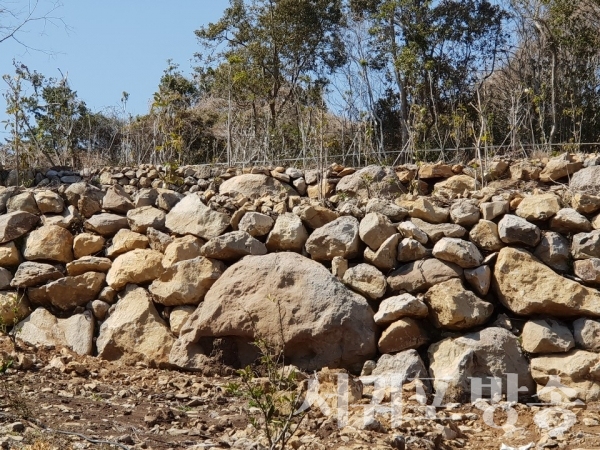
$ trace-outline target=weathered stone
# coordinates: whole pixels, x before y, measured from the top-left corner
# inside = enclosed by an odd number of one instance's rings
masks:
[[[233,261],[248,255],[263,255],[267,253],[267,248],[263,243],[254,238],[249,234],[243,231],[233,231],[211,239],[207,243],[202,246],[201,252],[204,257],[228,261]]]
[[[552,232],[544,232],[540,241],[533,255],[558,272],[567,272],[570,267],[570,249],[568,240],[558,233]]]
[[[474,290],[480,295],[484,296],[488,294],[491,284],[491,275],[492,275],[490,267],[487,265],[483,265],[476,268],[470,269],[466,269],[464,272],[465,279]]]
[[[508,214],[502,218],[498,224],[498,233],[501,241],[507,244],[520,244],[528,246],[534,246],[538,244],[540,240],[540,229],[535,225],[522,218]]]
[[[494,274],[495,281],[494,286],[498,299],[513,312],[522,315],[542,314],[560,317],[570,317],[583,315],[600,316],[600,294],[596,289],[591,289],[557,274],[526,251],[507,247],[500,251],[496,262]]]
[[[397,265],[398,246],[401,235],[396,233],[383,242],[377,251],[373,251],[369,247],[365,247],[364,256],[365,261],[373,265],[382,271],[386,272],[396,267]]]
[[[584,402],[591,402],[600,399],[600,355],[596,353],[580,350],[574,350],[565,354],[535,357],[531,359],[531,374],[537,384],[537,394],[540,401],[558,403],[580,400]],[[560,389],[545,389],[551,379],[560,381]]]
[[[61,319],[54,316],[44,308],[37,308],[32,314],[18,324],[15,328],[17,337],[28,344],[35,345],[40,347],[47,346],[59,347],[64,346],[69,348],[75,352],[82,355],[88,355],[92,354],[94,330],[94,321],[89,312],[87,311],[82,314],[77,314],[65,319]]]
[[[203,257],[197,257],[175,263],[165,270],[160,277],[153,281],[149,288],[155,302],[168,306],[193,305],[197,305],[203,300],[206,293],[217,279],[222,275],[226,268],[222,262],[208,259]]]
[[[358,264],[358,265],[350,268],[346,271],[343,277],[343,282],[353,290],[373,300],[381,298],[386,293],[387,284],[384,275],[376,268],[368,264]]]
[[[106,281],[109,286],[118,291],[124,287],[129,283],[136,284],[146,283],[154,280],[160,276],[163,271],[162,260],[163,254],[154,250],[149,250],[137,249],[119,256],[114,260],[112,266],[107,275]]]
[[[140,208],[144,206],[154,206],[158,197],[158,193],[156,189],[151,189],[145,188],[139,190],[136,195],[134,199],[134,208]]]
[[[197,237],[191,235],[187,235],[180,238],[176,238],[168,245],[164,251],[165,254],[162,261],[163,266],[167,268],[178,262],[196,258],[202,255],[201,249],[205,242]]]
[[[405,291],[411,293],[426,291],[432,286],[453,278],[458,278],[462,277],[463,269],[454,264],[442,261],[434,258],[412,262],[402,266],[391,274],[387,280],[388,284],[393,292]]]
[[[16,266],[20,263],[22,259],[20,253],[13,241],[4,244],[0,244],[0,267],[11,267]]]
[[[3,290],[9,288],[13,277],[12,273],[8,270],[4,268],[0,267],[0,290]]]
[[[95,255],[103,249],[106,241],[103,237],[94,234],[86,233],[82,233],[75,236],[73,240],[73,247],[74,257],[78,259],[85,256]]]
[[[287,195],[299,195],[292,187],[273,178],[262,174],[245,174],[233,177],[223,182],[219,187],[220,194],[228,194],[232,196],[239,194],[249,198],[258,198],[266,196],[278,197],[280,194]]]
[[[339,213],[319,205],[303,205],[305,206],[298,207],[297,214],[305,225],[309,228],[316,229],[321,227],[339,218]],[[294,209],[294,213],[296,213],[296,209]]]
[[[164,253],[169,245],[173,242],[173,238],[167,234],[159,230],[149,227],[146,232],[146,234],[149,240],[149,244],[151,249],[159,251]]]
[[[600,208],[600,196],[584,193],[578,192],[573,195],[571,202],[571,206],[578,212],[584,214],[591,214],[597,212]]]
[[[19,211],[24,211],[33,214],[39,215],[40,213],[36,200],[31,192],[23,192],[10,198],[7,203],[7,212],[9,213]]]
[[[530,196],[523,198],[516,211],[516,215],[528,221],[542,221],[547,220],[554,216],[560,209],[560,205],[556,196],[557,195],[551,194],[543,194]]]
[[[253,237],[258,237],[268,235],[274,224],[274,220],[267,215],[255,212],[247,212],[240,221],[238,225],[238,229],[246,232]]]
[[[42,215],[42,221],[43,225],[54,225],[62,227],[67,229],[80,228],[83,222],[83,218],[78,211],[74,206],[70,205],[62,211],[62,213],[58,215]]]
[[[64,202],[61,196],[55,192],[50,190],[41,191],[35,192],[34,196],[39,210],[42,214],[53,213],[60,213],[64,210],[65,206]]]
[[[482,217],[485,220],[491,221],[498,217],[503,215],[509,213],[509,202],[504,200],[499,201],[485,202],[480,204],[480,208]]]
[[[50,281],[56,280],[63,277],[63,274],[53,266],[49,264],[30,262],[23,262],[18,268],[11,282],[11,287],[24,288],[40,285]]]
[[[88,308],[89,308],[96,319],[102,321],[106,318],[111,305],[108,303],[101,300],[94,300],[88,304]]]
[[[127,221],[130,228],[134,231],[140,233],[146,233],[149,227],[159,230],[165,230],[165,225],[166,217],[165,213],[161,210],[152,206],[146,206],[138,208],[132,209],[127,212]]]
[[[448,178],[453,176],[454,174],[451,166],[446,164],[440,163],[433,164],[424,164],[419,167],[419,178],[423,179],[442,178]]]
[[[384,215],[394,222],[398,222],[404,219],[408,214],[407,210],[387,200],[383,199],[375,198],[371,198],[367,203],[365,207],[365,213],[379,213]]]
[[[458,225],[465,227],[469,227],[475,225],[479,221],[480,217],[480,211],[477,205],[471,201],[467,200],[462,200],[452,204],[450,208],[450,217],[453,222]]]
[[[84,182],[80,182],[71,185],[65,190],[64,194],[69,205],[76,207],[83,217],[89,218],[102,210],[102,201],[105,193],[100,189]]]
[[[573,267],[575,275],[585,282],[591,284],[600,285],[600,258],[590,258],[590,259],[574,261]]]
[[[498,227],[494,222],[487,220],[480,220],[471,230],[469,234],[470,240],[480,248],[487,251],[497,251],[504,247],[504,243],[500,239],[498,232]]]
[[[183,199],[167,214],[165,224],[169,230],[180,235],[191,234],[206,240],[216,237],[222,234],[229,225],[230,217],[226,214],[220,212],[214,211],[204,204],[196,194],[192,194],[187,196]]]
[[[184,324],[188,319],[192,315],[196,309],[196,306],[180,306],[174,307],[169,315],[169,323],[171,331],[175,336],[179,336],[181,330]]]
[[[103,236],[113,236],[118,230],[129,227],[128,222],[126,217],[110,213],[102,213],[100,214],[95,214],[84,222],[85,229],[94,232]]]
[[[554,320],[546,319],[528,321],[524,326],[521,338],[523,350],[529,353],[555,353],[566,352],[574,347],[574,339],[568,328],[562,324]]]
[[[425,232],[430,240],[434,243],[438,241],[443,237],[460,238],[464,237],[467,233],[466,229],[460,225],[448,223],[434,224],[429,223],[417,218],[414,218],[410,220],[421,230]]]
[[[393,170],[374,165],[370,165],[357,171],[351,175],[343,177],[336,186],[336,192],[339,193],[343,192],[351,196],[363,199],[368,199],[371,197],[376,197],[380,198],[393,197],[406,192],[406,190],[398,178]]]
[[[66,268],[69,276],[75,276],[83,274],[87,272],[101,272],[106,273],[110,268],[112,264],[110,259],[102,257],[85,256],[67,264]]]
[[[184,198],[184,195],[180,193],[165,189],[158,189],[157,191],[158,193],[156,201],[156,206],[161,209],[168,212],[180,201]]]
[[[112,245],[106,249],[106,256],[112,258],[135,249],[144,249],[148,247],[149,241],[147,237],[143,235],[127,229],[122,229],[116,233],[112,240]]]
[[[33,231],[26,236],[23,247],[23,255],[25,259],[32,261],[46,260],[67,263],[73,260],[73,235],[67,230],[61,227],[52,225],[43,226]]]
[[[491,327],[456,338],[448,338],[431,345],[428,351],[430,363],[429,371],[433,381],[434,389],[439,392],[445,392],[444,398],[448,401],[458,402],[470,400],[472,378],[504,377],[509,373],[518,375],[518,386],[524,387],[528,390],[520,393],[525,396],[533,395],[535,388],[535,384],[529,373],[529,365],[521,351],[517,338],[510,332],[502,328]],[[507,393],[507,383],[502,383],[502,392]],[[483,398],[489,398],[489,392],[482,392]]]
[[[552,159],[546,164],[540,175],[539,179],[543,182],[552,182],[573,174],[580,170],[582,167],[582,163],[574,160],[567,153]]]
[[[398,243],[397,250],[397,260],[401,262],[405,262],[414,261],[421,259],[427,256],[429,252],[422,244],[414,239],[410,238],[405,238],[400,242]]]
[[[600,353],[600,321],[594,320],[587,318],[579,318],[573,322],[574,339],[578,347],[587,350],[598,353]]]
[[[378,342],[378,346],[380,353],[394,353],[410,349],[416,349],[429,342],[429,338],[419,322],[411,318],[405,317],[394,322],[387,327],[383,332]]]
[[[589,233],[579,233],[573,236],[571,246],[571,254],[573,258],[577,260],[579,259],[600,258],[600,230],[595,230]]]
[[[407,221],[399,223],[397,228],[404,238],[411,238],[416,240],[424,245],[428,242],[429,238],[427,234],[411,221]]]
[[[418,319],[427,317],[429,313],[427,306],[423,302],[412,295],[407,293],[396,296],[387,298],[380,303],[379,308],[374,317],[376,324],[380,325],[387,325],[399,319],[406,317]]]
[[[26,234],[38,223],[39,219],[37,215],[22,211],[18,211],[0,215],[0,244],[2,244],[16,239]]]
[[[0,293],[0,325],[11,327],[15,326],[18,322],[22,320],[30,314],[29,302],[27,296],[24,294],[17,292],[6,291],[2,290]]]
[[[293,182],[292,183],[295,189],[298,193],[301,196],[306,194],[308,186],[304,178],[300,178],[293,180]]]
[[[103,209],[118,214],[127,214],[128,211],[134,208],[134,204],[131,198],[120,185],[113,185],[107,189],[102,202]]]
[[[452,198],[474,191],[476,188],[476,183],[475,179],[468,175],[454,175],[441,182],[436,183],[434,188],[435,192],[442,191]]]
[[[582,232],[588,232],[592,230],[592,226],[589,220],[575,210],[570,208],[562,208],[550,221],[550,229],[559,233],[568,234]]]
[[[337,279],[342,280],[345,274],[349,267],[348,260],[338,256],[337,256],[332,259],[331,266],[331,272]]]
[[[419,197],[413,204],[412,210],[410,212],[410,217],[421,219],[431,223],[437,224],[447,222],[449,217],[449,209],[438,207],[429,199],[425,197]]]
[[[286,252],[257,256],[249,256],[228,268],[210,289],[202,304],[185,324],[171,354],[171,362],[182,368],[201,369],[210,351],[208,338],[217,338],[229,342],[234,347],[228,355],[238,357],[237,365],[243,365],[256,357],[246,345],[255,339],[255,332],[262,336],[284,336],[286,361],[302,369],[311,370],[327,366],[331,368],[342,367],[359,371],[364,361],[373,357],[376,351],[376,326],[373,320],[373,312],[363,297],[349,290],[320,264],[295,253]],[[255,324],[250,326],[250,316]]]
[[[387,354],[382,355],[377,362],[376,366],[372,371],[371,375],[379,378],[387,376],[391,377],[388,384],[384,380],[383,386],[392,386],[392,382],[397,383],[401,385],[407,382],[410,382],[416,379],[422,379],[424,384],[429,388],[430,384],[428,378],[429,376],[426,367],[421,358],[416,350],[410,349],[393,355]]]
[[[285,213],[278,216],[274,226],[268,236],[266,242],[266,246],[269,251],[288,251],[301,252],[308,237],[308,234],[299,217],[291,213]]]
[[[424,299],[430,308],[432,321],[436,327],[453,330],[462,330],[485,324],[493,312],[493,305],[480,299],[473,293],[465,289],[459,279],[452,279],[431,287],[427,292]]]
[[[593,166],[581,169],[572,176],[569,184],[570,190],[586,192],[593,194],[597,194],[600,190],[600,166]]]
[[[359,227],[359,234],[362,241],[366,244],[375,252],[385,240],[396,233],[396,229],[392,224],[389,218],[383,214],[377,213],[368,213],[361,221]]]
[[[41,306],[52,306],[63,311],[73,310],[76,306],[83,306],[97,297],[103,286],[106,276],[104,273],[92,272],[88,272],[81,275],[64,277],[52,282],[38,288],[29,288],[28,292],[31,302]]]
[[[443,238],[436,243],[433,249],[433,256],[439,259],[453,263],[463,268],[473,268],[482,264],[483,257],[475,245],[471,242],[455,238]]]
[[[102,324],[97,341],[98,357],[112,361],[118,361],[124,364],[132,365],[140,362],[151,367],[168,367],[168,356],[175,339],[166,324],[161,318],[155,307],[149,294],[144,289],[133,286],[117,304],[115,309],[107,320]]]
[[[337,219],[315,230],[309,237],[305,245],[307,251],[314,260],[330,260],[336,256],[340,256],[349,259],[353,258],[358,255],[360,246],[359,231],[359,222],[355,217],[345,216]]]

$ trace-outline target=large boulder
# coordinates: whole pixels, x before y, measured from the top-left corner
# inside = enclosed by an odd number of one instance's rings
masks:
[[[212,337],[230,342],[238,353],[238,366],[251,362],[255,355],[247,345],[259,338],[274,340],[277,345],[281,335],[285,340],[285,355],[288,362],[306,370],[341,367],[359,371],[363,362],[375,355],[377,328],[373,320],[373,312],[365,299],[349,290],[320,264],[295,253],[275,253],[262,256],[248,256],[227,269],[221,277],[215,282],[202,303],[184,326],[170,356],[170,362],[182,368],[201,370],[210,349]]]
[[[84,355],[89,355],[92,353],[94,332],[94,320],[90,312],[87,311],[82,314],[77,314],[67,318],[58,318],[53,315],[44,308],[37,308],[34,312],[22,321],[18,323],[13,332],[17,338],[29,344],[39,346],[37,347],[50,346],[59,347],[63,346],[69,348],[75,352]]]
[[[494,308],[491,303],[481,300],[472,292],[464,288],[460,280],[455,278],[441,283],[434,286],[428,290],[424,298],[430,308],[432,321],[436,327],[453,330],[463,330],[484,324],[489,318],[493,312]]]
[[[227,214],[215,211],[203,203],[197,195],[192,194],[187,196],[174,206],[166,216],[165,225],[172,232],[183,235],[188,234],[192,234],[196,236],[207,240],[221,235],[230,224],[230,218]]]
[[[32,261],[48,260],[63,263],[67,263],[73,260],[73,236],[67,229],[54,225],[47,225],[39,228],[28,234],[25,240],[23,248],[23,255],[25,259]]]
[[[489,377],[498,377],[503,379],[502,392],[506,394],[507,390],[506,374],[518,374],[518,386],[527,388],[528,392],[521,392],[525,396],[531,396],[535,391],[535,384],[529,372],[529,365],[520,348],[517,337],[503,328],[491,327],[477,332],[471,333],[455,338],[447,338],[430,346],[428,352],[430,363],[430,375],[434,379],[433,384],[436,391],[445,392],[444,401],[453,402],[460,402],[470,399],[472,378],[482,378],[483,384],[489,383]],[[489,398],[489,392],[486,396],[484,391],[483,398]]]
[[[30,231],[36,225],[39,220],[38,216],[24,211],[17,211],[1,215],[0,216],[0,244],[2,244],[17,239]]]
[[[579,400],[586,402],[596,401],[600,400],[600,354],[581,350],[574,350],[569,353],[536,357],[531,360],[531,374],[537,384],[537,393],[540,400],[548,402],[565,402]],[[557,387],[555,382],[561,383]],[[556,386],[553,389],[552,384]]]
[[[162,259],[163,255],[158,251],[146,249],[137,249],[119,256],[115,259],[106,277],[106,281],[109,286],[116,290],[120,290],[129,283],[138,284],[150,282],[159,277],[163,271]]]
[[[210,258],[228,261],[234,261],[248,255],[263,255],[267,253],[266,246],[248,233],[244,231],[233,231],[211,239],[205,244],[201,248],[202,255]]]
[[[139,362],[152,367],[167,367],[169,354],[175,339],[166,324],[157,311],[148,292],[136,286],[129,286],[125,296],[117,304],[115,309],[107,320],[101,325],[96,344],[100,358],[132,365]]]
[[[262,174],[244,174],[230,178],[219,185],[220,194],[228,194],[232,196],[239,194],[249,198],[259,198],[267,195],[278,198],[282,193],[288,195],[299,195],[292,187],[273,178]]]
[[[500,251],[496,262],[494,274],[494,286],[498,299],[508,308],[515,313],[522,315],[539,314],[557,316],[579,316],[583,315],[600,316],[600,292],[558,275],[528,252],[524,250],[506,247]]]
[[[357,256],[360,248],[359,229],[359,223],[356,218],[349,216],[343,216],[319,228],[312,233],[306,242],[305,246],[307,251],[313,259],[321,261],[326,260],[332,260],[334,257],[339,256],[347,259],[351,259]]]
[[[153,281],[149,288],[155,302],[168,306],[193,305],[197,305],[203,300],[206,293],[214,283],[222,274],[225,270],[225,265],[221,262],[202,257],[181,261],[174,264],[167,268],[160,277]]]
[[[102,288],[106,277],[105,273],[92,272],[88,272],[81,275],[64,277],[52,282],[38,288],[29,288],[28,292],[31,302],[39,306],[51,306],[60,310],[65,311],[73,310],[76,306],[83,306],[92,300],[96,299]]]

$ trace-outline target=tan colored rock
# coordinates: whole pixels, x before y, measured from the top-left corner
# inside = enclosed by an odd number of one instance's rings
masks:
[[[39,210],[42,214],[46,214],[51,213],[58,214],[62,213],[65,208],[64,200],[62,198],[59,194],[53,191],[49,190],[45,190],[36,192],[35,192],[34,196]]]
[[[520,348],[517,337],[505,329],[496,327],[490,327],[477,332],[470,333],[456,338],[448,338],[431,345],[428,350],[430,364],[429,368],[430,374],[434,379],[433,386],[436,391],[444,392],[446,401],[458,402],[470,401],[471,397],[472,378],[498,377],[505,380],[506,374],[517,374],[519,386],[525,387],[527,391],[519,393],[524,396],[531,396],[535,391],[535,384],[529,372],[529,365]],[[505,395],[507,391],[507,383],[502,382],[502,391]]]
[[[121,229],[129,227],[128,222],[126,217],[108,213],[94,214],[83,223],[86,230],[94,232],[103,236],[111,236]]]
[[[87,272],[101,272],[106,273],[110,269],[112,262],[110,259],[102,257],[85,256],[67,264],[66,268],[69,276],[75,276],[83,274]]]
[[[574,340],[573,336],[567,327],[557,321],[548,319],[541,319],[537,320],[530,320],[524,326],[521,337],[523,350],[529,353],[563,353],[568,351],[574,347]]]
[[[23,249],[23,255],[25,259],[32,261],[54,261],[63,263],[67,263],[73,260],[73,235],[67,230],[61,227],[52,225],[43,226],[31,232],[25,239]]]
[[[585,403],[600,400],[600,354],[579,350],[574,350],[568,353],[537,357],[531,359],[531,374],[537,384],[537,394],[540,401],[560,403],[579,399]],[[545,389],[552,378],[556,384],[558,380],[564,388],[556,389]]]
[[[417,349],[428,342],[429,338],[419,322],[411,318],[405,317],[394,322],[384,330],[378,343],[379,352],[384,354],[389,353],[394,353],[410,349]]]
[[[573,266],[574,272],[576,276],[580,278],[583,282],[596,285],[600,285],[600,258],[591,258],[584,260],[578,260],[574,261]]]
[[[167,306],[198,305],[204,298],[209,289],[225,270],[226,266],[221,262],[202,257],[176,262],[168,268],[150,285],[149,290],[153,297],[155,302]]]
[[[465,279],[469,284],[473,288],[477,294],[484,296],[488,294],[491,284],[491,277],[492,275],[490,267],[487,265],[483,265],[476,268],[470,269],[466,269],[464,272]]]
[[[427,256],[429,253],[425,247],[419,242],[414,239],[410,238],[405,238],[398,243],[397,250],[397,260],[401,262],[406,262],[419,260]]]
[[[140,233],[146,233],[149,227],[161,230],[165,228],[166,214],[161,210],[151,206],[143,206],[143,207],[132,209],[127,212],[127,221],[130,228],[134,231]]]
[[[37,288],[29,288],[28,292],[32,304],[40,306],[52,306],[63,311],[73,310],[76,306],[83,306],[97,297],[103,287],[106,276],[104,273],[92,272],[88,272],[81,275],[64,277]]]
[[[457,224],[449,223],[432,224],[417,218],[412,218],[411,221],[428,236],[429,241],[435,243],[444,237],[455,238],[462,238],[467,234],[467,230],[463,227]]]
[[[74,257],[78,259],[85,256],[89,256],[94,255],[98,253],[103,250],[106,240],[101,236],[89,233],[82,233],[75,236],[73,240],[73,247]]]
[[[364,200],[366,200],[372,197],[385,198],[396,197],[400,194],[406,192],[406,188],[402,185],[395,172],[390,169],[375,165],[370,165],[359,170],[352,174],[341,179],[336,186],[336,193],[345,193],[349,196]]]
[[[439,260],[434,258],[412,262],[402,266],[391,274],[387,280],[389,286],[393,292],[398,292],[405,291],[411,293],[423,292],[428,290],[432,286],[453,278],[461,278],[463,274],[463,269],[454,264]]]
[[[96,344],[98,349],[98,357],[111,361],[118,361],[123,364],[132,365],[138,363],[142,363],[151,367],[169,367],[168,357],[175,340],[168,327],[157,311],[148,292],[141,288],[133,286],[117,304],[115,309],[107,320],[102,324]]]
[[[26,343],[40,347],[48,346],[61,347],[67,347],[77,353],[83,355],[91,355],[93,346],[94,328],[94,321],[89,311],[63,319],[54,316],[44,308],[37,308],[35,311],[16,326],[16,337]]]
[[[175,336],[179,336],[181,330],[184,324],[188,319],[192,315],[197,308],[194,306],[178,306],[174,307],[169,315],[169,323],[171,331]]]
[[[163,255],[155,250],[141,249],[137,249],[119,256],[114,260],[112,266],[107,275],[106,281],[109,286],[118,291],[130,283],[135,284],[147,283],[153,281],[161,275],[163,271],[162,261]]]
[[[102,201],[102,205],[104,210],[116,213],[117,214],[127,214],[128,211],[134,208],[134,204],[132,199],[128,193],[123,188],[123,187],[117,184],[109,187],[106,191]]]
[[[298,208],[297,214],[305,225],[309,228],[314,229],[319,228],[339,218],[339,213],[319,205],[305,205]]]
[[[378,250],[382,243],[392,235],[396,234],[396,229],[392,224],[389,218],[380,213],[369,213],[360,221],[359,230],[359,235],[362,241],[364,242],[374,251]]]
[[[106,256],[112,258],[135,249],[146,249],[149,245],[149,241],[147,237],[143,235],[127,229],[122,229],[116,233],[112,240],[112,245],[106,249]]]
[[[386,280],[383,274],[376,268],[368,264],[359,264],[346,270],[342,282],[355,291],[373,300],[379,299],[385,294],[387,286]]]
[[[470,176],[466,175],[455,175],[443,181],[436,183],[434,189],[436,191],[443,191],[447,193],[452,197],[456,197],[463,194],[473,192],[476,188],[476,184],[475,179]]]
[[[267,249],[264,244],[251,236],[247,232],[241,231],[233,231],[211,239],[207,243],[202,246],[201,253],[208,258],[229,261],[233,261],[248,255],[263,255],[267,253]]]
[[[473,201],[467,200],[461,200],[461,201],[454,202],[450,208],[450,215],[452,222],[460,226],[469,227],[474,225],[480,220],[480,209]]]
[[[267,215],[255,212],[247,212],[240,221],[238,225],[238,229],[246,232],[253,237],[267,236],[273,227],[274,223],[273,219]]]
[[[396,296],[387,298],[380,303],[379,308],[374,317],[375,323],[381,326],[389,324],[399,319],[407,317],[416,319],[425,318],[428,316],[429,312],[427,305],[412,295],[407,293]]]
[[[436,327],[453,330],[463,330],[484,324],[490,317],[494,309],[491,303],[481,300],[473,293],[465,289],[459,279],[452,279],[431,287],[427,292],[424,299],[430,307],[432,321]]]
[[[433,256],[439,259],[456,264],[463,268],[473,268],[482,264],[483,257],[475,245],[471,242],[455,238],[447,238],[445,237],[436,243],[433,249]]]
[[[38,215],[41,214],[33,194],[30,192],[22,192],[22,193],[15,195],[8,200],[7,205],[7,212],[9,213],[19,211],[23,211]]]
[[[588,232],[593,229],[589,220],[572,208],[563,208],[557,212],[557,213],[550,221],[549,228],[554,231],[565,234],[584,232]]]
[[[577,192],[573,196],[571,202],[571,206],[578,212],[582,214],[591,214],[597,212],[600,208],[600,196],[586,193]]]
[[[453,176],[454,174],[451,166],[446,164],[440,163],[433,164],[424,164],[419,167],[419,178],[423,179],[442,178],[448,178]]]
[[[30,314],[30,307],[28,299],[25,294],[14,291],[0,291],[0,325],[11,328]]]
[[[571,255],[575,260],[594,258],[600,258],[600,230],[595,230],[589,233],[580,233],[576,234],[572,237],[571,248]]]
[[[11,286],[11,282],[13,277],[12,273],[7,269],[0,267],[0,290],[3,290],[8,288]]]
[[[92,185],[85,182],[79,182],[70,185],[65,191],[64,194],[67,200],[68,204],[76,208],[80,212],[83,217],[88,218],[95,214],[99,213],[102,209],[102,200],[104,196],[104,192],[100,189]]]
[[[202,305],[185,324],[171,354],[171,362],[182,368],[197,369],[203,366],[211,350],[201,344],[211,338],[219,338],[238,350],[230,355],[237,356],[242,364],[256,356],[246,346],[255,339],[254,332],[262,336],[275,336],[283,334],[286,340],[285,351],[286,361],[302,369],[311,370],[327,366],[331,368],[342,367],[359,371],[364,361],[373,357],[376,351],[376,326],[373,320],[373,312],[364,298],[348,289],[322,265],[295,253],[284,252],[258,256],[248,256],[227,269],[209,290]],[[254,318],[254,326],[250,325],[249,316]]]
[[[226,230],[230,222],[230,217],[226,214],[220,212],[214,211],[204,204],[196,194],[189,194],[173,207],[166,217],[165,225],[172,232],[182,235],[191,234],[206,240],[219,236]]]
[[[22,211],[17,211],[0,215],[0,244],[2,244],[16,239],[26,234],[38,223],[39,219],[37,215]]]
[[[424,245],[428,242],[429,238],[427,234],[411,221],[405,221],[398,224],[398,231],[406,238],[411,238],[416,240]]]
[[[288,251],[301,252],[308,237],[308,234],[299,217],[291,213],[285,213],[278,216],[273,228],[269,234],[266,242],[266,246],[269,251]]]
[[[75,227],[79,228],[83,223],[83,219],[80,213],[74,206],[70,205],[64,209],[62,213],[57,215],[44,215],[41,217],[43,225],[54,225],[71,230]]]
[[[437,224],[449,221],[449,209],[438,207],[426,197],[420,197],[413,203],[413,207],[409,215],[414,218],[418,218],[431,223]]]
[[[540,174],[540,181],[545,182],[552,182],[573,174],[582,168],[582,163],[574,160],[569,155],[565,154],[559,157],[551,159],[546,165]]]
[[[398,246],[401,235],[396,233],[383,242],[377,251],[373,251],[367,246],[364,252],[364,260],[386,273],[396,267],[397,265]]]
[[[167,268],[178,262],[196,258],[201,256],[201,247],[206,243],[202,240],[193,235],[187,235],[180,238],[174,239],[166,248],[164,252],[165,254],[162,261],[163,266]]]
[[[19,265],[22,259],[19,251],[13,241],[4,244],[0,244],[0,267],[11,267]]]
[[[292,187],[273,178],[262,174],[243,174],[231,178],[223,182],[219,187],[220,194],[241,194],[246,197],[251,198],[258,198],[266,196],[278,197],[280,195],[299,195]],[[207,239],[211,238],[204,236],[198,236]]]
[[[600,294],[597,290],[588,288],[576,282],[558,275],[551,269],[524,250],[506,247],[500,251],[496,263],[494,273],[495,281],[494,285],[498,299],[513,312],[522,315],[529,315],[540,314],[561,317],[569,317],[585,315],[594,316],[600,316]]]
[[[528,246],[534,246],[539,243],[541,235],[540,229],[535,225],[520,217],[508,214],[507,214],[498,222],[498,233],[501,241],[507,244],[520,244]]]
[[[516,215],[528,221],[542,221],[547,220],[554,216],[561,208],[557,197],[553,193],[542,194],[525,197],[519,205],[516,211]]]
[[[63,277],[63,274],[55,267],[49,264],[30,262],[25,262],[20,264],[11,282],[11,287],[24,288],[43,284],[49,281],[56,280]]]
[[[343,216],[315,230],[309,237],[305,244],[306,249],[313,259],[321,261],[324,260],[330,260],[337,255],[347,259],[351,259],[357,256],[360,248],[359,229],[359,223],[356,218],[349,216]]]

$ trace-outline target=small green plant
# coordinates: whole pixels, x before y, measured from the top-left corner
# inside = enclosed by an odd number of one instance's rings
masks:
[[[306,411],[299,411],[304,394],[303,390],[300,385],[296,371],[285,366],[284,353],[284,336],[281,307],[280,302],[268,295],[268,299],[276,304],[279,315],[279,323],[281,343],[278,344],[261,337],[257,333],[256,323],[250,314],[255,334],[255,340],[254,344],[257,348],[260,356],[256,367],[249,366],[237,371],[240,378],[240,382],[232,382],[227,385],[227,392],[231,395],[240,396],[248,400],[248,405],[250,409],[250,422],[264,437],[268,445],[269,450],[281,450],[285,449],[289,441],[298,430],[306,415]]]

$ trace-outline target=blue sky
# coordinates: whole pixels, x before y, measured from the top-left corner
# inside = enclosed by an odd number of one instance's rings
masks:
[[[59,69],[68,77],[72,87],[93,111],[97,111],[107,107],[118,107],[123,90],[129,93],[128,111],[135,115],[145,113],[168,59],[172,58],[186,73],[191,70],[193,54],[199,50],[194,31],[203,25],[217,21],[228,4],[229,0],[62,0],[62,6],[53,14],[63,19],[68,31],[59,22],[57,26],[36,24],[19,36],[30,46],[42,49],[52,54],[27,50],[10,40],[0,44],[0,74],[12,73],[12,62],[13,58],[49,77],[60,77]],[[4,99],[0,98],[0,121],[6,120]],[[14,0],[13,5],[26,5],[28,0]],[[0,92],[5,90],[5,83],[1,80]],[[5,135],[3,124],[0,128],[0,137]]]

